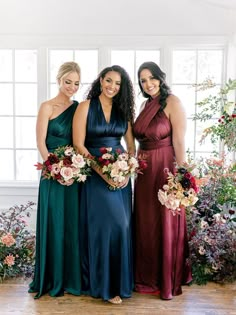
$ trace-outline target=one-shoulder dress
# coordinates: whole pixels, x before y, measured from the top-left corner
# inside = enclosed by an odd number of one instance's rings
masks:
[[[37,211],[36,240],[36,256],[34,278],[30,286],[29,293],[36,292],[35,298],[38,298],[44,294],[48,293],[52,297],[64,295],[64,291],[73,294],[80,295],[81,291],[80,257],[79,252],[79,232],[78,228],[79,222],[78,185],[76,182],[70,186],[64,186],[54,180],[48,180],[41,177],[39,187]],[[58,146],[72,145],[72,122],[73,116],[79,102],[74,101],[72,105],[57,117],[49,121],[46,143],[49,152],[53,152]]]

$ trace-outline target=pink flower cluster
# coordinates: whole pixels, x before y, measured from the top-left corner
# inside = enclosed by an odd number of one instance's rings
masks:
[[[10,254],[6,256],[4,260],[4,264],[8,265],[10,267],[14,265],[15,263],[15,257],[12,255]]]
[[[0,240],[1,240],[2,244],[3,244],[8,247],[9,247],[15,244],[16,241],[15,240],[11,233],[7,233],[6,235],[2,236]]]
[[[16,243],[16,241],[12,235],[11,233],[7,233],[7,234],[1,237],[0,239],[1,243],[7,247],[10,247]],[[10,267],[14,265],[15,263],[15,257],[11,254],[9,254],[4,258],[3,263],[9,266]]]
[[[167,182],[163,187],[163,189],[159,189],[158,194],[158,198],[161,204],[172,211],[173,215],[180,213],[182,208],[194,205],[198,199],[197,194],[199,189],[196,180],[190,170],[192,168],[186,164],[182,167],[177,167],[175,175],[170,172],[166,168],[164,171],[168,173]]]
[[[112,148],[100,147],[101,157],[91,157],[98,167],[102,169],[102,173],[105,174],[115,182],[120,183],[124,181],[127,176],[129,177],[142,172],[147,166],[146,159],[139,157],[137,158],[126,152],[122,152],[119,148],[113,153]]]
[[[90,161],[86,158],[81,155],[76,153],[73,147],[69,146],[64,146],[66,147],[61,147],[57,148],[54,152],[49,154],[48,159],[43,163],[38,163],[35,165],[38,170],[42,170],[42,176],[47,179],[57,180],[60,184],[68,186],[72,184],[76,181],[79,182],[83,182],[87,179],[87,175],[89,175],[90,170],[89,165]]]

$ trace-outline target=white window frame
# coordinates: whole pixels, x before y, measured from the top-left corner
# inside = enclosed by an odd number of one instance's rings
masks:
[[[235,66],[236,52],[236,45],[234,39],[226,36],[142,36],[81,36],[69,36],[66,38],[62,36],[0,36],[0,49],[34,49],[38,51],[38,104],[47,99],[48,91],[48,86],[47,59],[48,49],[73,49],[77,50],[84,49],[98,49],[98,71],[109,65],[110,61],[111,50],[127,49],[138,50],[160,50],[160,66],[167,73],[168,83],[171,87],[172,51],[175,49],[200,49],[221,48],[225,50],[224,81],[229,77],[234,78],[236,74]],[[38,182],[31,182],[3,181],[0,184],[0,209],[3,205],[8,203],[9,197],[14,200],[14,196],[21,197],[23,201],[25,199],[37,200]]]

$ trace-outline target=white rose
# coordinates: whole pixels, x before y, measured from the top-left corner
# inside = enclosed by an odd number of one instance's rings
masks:
[[[122,160],[123,161],[118,161],[116,162],[119,169],[123,172],[127,171],[128,169],[129,171],[129,167],[126,161]]]
[[[113,156],[109,153],[106,153],[102,155],[102,159],[107,160],[111,159],[112,157]]]
[[[73,155],[72,158],[72,163],[74,164],[71,164],[77,168],[81,168],[85,166],[86,164],[86,163],[82,155],[78,154],[77,155]]]
[[[78,179],[77,181],[80,182],[85,182],[85,181],[87,178],[87,176],[85,175],[79,174]]]

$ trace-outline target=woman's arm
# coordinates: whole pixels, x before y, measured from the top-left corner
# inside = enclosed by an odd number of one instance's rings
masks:
[[[36,127],[36,137],[37,147],[44,161],[47,160],[48,154],[48,150],[46,146],[46,140],[48,125],[49,119],[53,111],[52,106],[49,102],[45,102],[41,104],[41,105],[38,113]]]
[[[124,138],[126,145],[127,152],[130,154],[135,155],[136,151],[135,149],[135,145],[134,138],[132,130],[132,126],[130,122],[128,122],[128,127],[126,133],[125,132]],[[129,177],[126,177],[126,178],[123,182],[119,184],[119,187],[123,188],[126,187],[129,181]]]
[[[168,97],[167,101],[167,105],[165,111],[166,112],[168,113],[169,117],[172,127],[172,140],[176,158],[176,161],[178,165],[182,165],[186,158],[185,155],[186,155],[185,146],[185,139],[186,127],[187,123],[186,114],[181,102],[176,96],[172,95]]]
[[[136,150],[135,148],[134,135],[133,137],[132,127],[130,122],[128,122],[128,127],[125,135],[124,136],[125,141],[127,150],[128,153],[136,155],[135,154]]]
[[[86,132],[87,118],[89,106],[90,101],[85,101],[80,103],[75,112],[73,119],[72,131],[73,137],[73,144],[77,152],[85,156],[91,155],[87,149],[84,145],[85,142]]]

